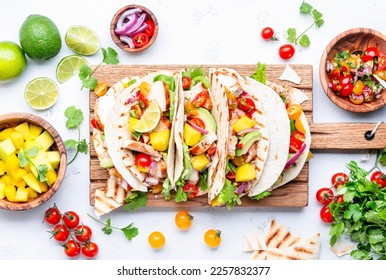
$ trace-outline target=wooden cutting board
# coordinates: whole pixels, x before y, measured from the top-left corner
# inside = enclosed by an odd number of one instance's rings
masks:
[[[312,139],[311,150],[342,150],[383,148],[386,144],[386,125],[381,123],[374,138],[370,141],[365,140],[363,136],[366,131],[374,129],[375,125],[370,123],[318,124],[313,124],[313,103],[312,99],[313,83],[313,70],[311,65],[290,65],[302,78],[301,84],[297,85],[287,81],[280,81],[279,78],[286,65],[267,65],[267,70],[266,75],[268,80],[284,85],[289,85],[301,89],[309,98],[302,106],[311,129]],[[308,205],[309,176],[309,165],[307,162],[297,178],[283,186],[273,191],[270,196],[259,201],[254,201],[246,197],[242,198],[243,204],[237,207],[255,207],[259,206],[272,207],[304,207]],[[152,71],[163,70],[177,71],[192,65],[103,65],[98,68],[94,75],[97,80],[106,82],[109,88],[124,77],[142,75]],[[94,206],[94,201],[95,189],[104,188],[108,177],[108,173],[106,169],[100,167],[91,139],[92,128],[90,128],[90,204]],[[198,197],[193,200],[181,203],[177,203],[172,199],[169,201],[165,201],[162,196],[149,194],[148,199],[147,207],[175,207],[179,208],[194,207],[209,207],[206,196]],[[248,76],[253,73],[256,67],[255,65],[202,65],[205,70],[211,67],[227,67],[235,69],[243,76]],[[90,108],[90,120],[94,115],[94,106],[96,98],[95,94],[90,92],[89,102]]]

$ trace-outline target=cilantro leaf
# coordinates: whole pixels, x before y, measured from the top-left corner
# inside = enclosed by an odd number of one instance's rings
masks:
[[[81,110],[76,108],[75,106],[70,106],[65,110],[64,114],[67,118],[66,127],[69,128],[77,128],[83,120],[83,114]]]
[[[139,232],[138,228],[134,227],[132,222],[131,224],[125,227],[120,229],[124,234],[126,238],[126,239],[131,240],[139,234]]]
[[[92,72],[91,68],[88,65],[84,64],[79,68],[79,72],[78,75],[81,80],[83,80],[89,78],[91,76]]]
[[[47,181],[47,177],[48,167],[46,164],[40,164],[37,168],[38,175],[37,177],[38,181],[42,182],[46,182]]]
[[[106,220],[106,222],[105,226],[101,229],[106,235],[110,235],[112,233],[113,229],[111,227],[111,220],[110,218]]]
[[[133,192],[129,197],[124,200],[125,202],[124,206],[122,207],[126,210],[134,211],[142,207],[146,206],[147,202],[147,195],[145,192],[135,191],[137,192]]]
[[[71,149],[76,149],[78,142],[76,140],[72,139],[69,139],[64,142],[66,148]]]
[[[312,5],[309,5],[311,4],[304,2],[306,1],[303,1],[299,9],[300,11],[300,13],[305,14],[310,14],[312,9],[313,9]]]
[[[348,208],[349,209],[344,212],[344,218],[347,219],[351,219],[355,222],[359,221],[362,215],[361,209],[359,205],[360,204],[350,204]]]
[[[118,54],[113,48],[109,47],[107,49],[101,48],[101,49],[103,56],[103,62],[107,64],[112,64],[114,65],[119,63],[119,59],[118,61],[117,56]]]
[[[310,46],[310,42],[309,37],[305,34],[300,38],[299,43],[302,47],[308,47]]]
[[[86,79],[82,80],[82,85],[87,88],[88,88],[92,91],[95,90],[96,87],[98,83],[97,79],[91,76],[92,77],[90,77]]]
[[[111,218],[107,219],[105,223],[97,219],[89,214],[86,214],[95,221],[103,225],[104,227],[100,230],[103,232],[107,235],[110,235],[113,231],[113,229],[119,230],[124,233],[126,239],[131,240],[139,234],[139,232],[138,228],[134,227],[132,223],[125,227],[121,228],[111,226]]]
[[[39,148],[35,146],[31,148],[26,150],[27,151],[25,151],[27,155],[31,158],[36,157],[39,151]]]
[[[88,150],[88,145],[85,139],[83,139],[79,142],[78,143],[77,148],[80,153],[82,153],[87,154]]]
[[[287,40],[291,43],[295,43],[296,41],[296,29],[294,28],[288,28],[287,31]]]
[[[20,167],[23,168],[27,166],[28,165],[28,161],[27,157],[26,157],[23,149],[20,149],[19,153],[18,154],[18,158],[20,161]]]

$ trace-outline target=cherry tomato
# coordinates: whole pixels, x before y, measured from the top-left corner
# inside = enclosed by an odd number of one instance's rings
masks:
[[[359,80],[355,82],[352,92],[357,95],[362,95],[363,92],[364,84],[361,80]]]
[[[330,210],[328,206],[329,205],[326,205],[322,207],[320,211],[320,217],[323,222],[327,223],[331,223],[333,222],[333,218]]]
[[[100,125],[99,127],[98,123],[95,118],[92,118],[90,121],[90,123],[93,128],[100,129]]]
[[[370,179],[371,181],[375,181],[379,186],[380,184],[380,188],[385,188],[386,186],[386,174],[380,171],[376,171],[371,175]]]
[[[144,33],[137,33],[133,38],[133,43],[136,48],[141,48],[145,46],[149,41],[149,36]]]
[[[357,95],[353,93],[352,92],[349,96],[349,100],[354,104],[358,105],[363,103],[365,98],[364,99],[364,95]]]
[[[69,257],[75,257],[79,255],[81,250],[81,247],[79,243],[74,241],[75,240],[70,240],[65,244],[63,245],[65,254]]]
[[[136,164],[141,166],[144,167],[149,167],[152,161],[151,156],[147,154],[142,153],[138,153],[136,156]]]
[[[95,87],[94,92],[96,95],[100,97],[101,96],[105,95],[106,91],[107,93],[107,87],[108,89],[107,83],[103,82],[98,82],[97,86]]]
[[[334,203],[344,203],[344,199],[343,195],[339,195],[334,201]]]
[[[350,74],[351,69],[349,65],[345,62],[341,62],[341,71],[345,76]]]
[[[345,97],[349,96],[351,94],[354,87],[355,86],[351,83],[349,84],[348,84],[344,86],[343,85],[340,91],[340,96]]]
[[[98,245],[96,243],[92,242],[86,242],[83,246],[81,250],[83,255],[89,258],[93,258],[98,254],[99,250]]]
[[[183,187],[183,191],[188,194],[188,198],[193,198],[197,196],[199,188],[196,185],[192,183],[186,183]]]
[[[340,69],[339,68],[335,68],[331,71],[330,75],[331,79],[335,80],[339,80],[339,79],[341,75]]]
[[[76,228],[74,233],[77,240],[81,242],[86,242],[90,241],[92,234],[92,230],[86,225],[78,225]]]
[[[72,229],[79,225],[80,219],[77,213],[73,211],[67,211],[63,216],[63,221],[65,225],[66,225],[68,229]]]
[[[238,108],[245,112],[246,114],[250,114],[250,115],[255,111],[256,111],[255,105],[254,101],[250,98],[244,98],[242,97],[238,99]]]
[[[346,184],[344,183],[348,182],[348,175],[344,173],[340,172],[336,173],[332,176],[331,181],[332,186],[336,188],[336,189],[340,186]]]
[[[191,78],[187,76],[183,76],[182,79],[182,86],[184,90],[190,89],[189,88],[191,84],[192,80]]]
[[[386,67],[386,55],[384,53],[380,52],[378,54],[378,63],[377,70],[384,70]]]
[[[334,197],[334,193],[332,189],[328,188],[320,188],[316,193],[316,198],[318,202],[324,205],[328,205],[333,199]]]
[[[178,228],[182,230],[186,230],[190,228],[192,224],[194,217],[186,211],[178,211],[175,217],[175,223]]]
[[[217,149],[217,146],[214,144],[212,144],[207,151],[207,155],[210,156],[214,155]]]
[[[235,180],[235,176],[236,176],[235,172],[231,170],[230,169],[226,175],[226,178],[231,181],[234,181]]]
[[[261,37],[265,40],[271,40],[274,36],[274,30],[270,27],[266,27],[262,29],[261,33]]]
[[[386,82],[386,70],[382,69],[384,70],[379,70],[375,71],[375,74],[383,80],[385,80]]]
[[[336,93],[340,93],[342,87],[338,84],[332,84],[332,87],[331,87],[334,92]]]
[[[146,20],[145,23],[147,24],[147,28],[144,32],[149,38],[153,36],[154,35],[155,27],[154,22],[150,20]]]
[[[60,212],[58,209],[55,205],[52,207],[51,207],[45,211],[45,220],[48,224],[55,225],[60,222],[61,216]]]
[[[278,52],[280,57],[284,60],[287,60],[293,57],[295,53],[295,49],[293,45],[289,44],[285,44],[280,47]]]
[[[291,136],[290,139],[290,145],[289,149],[290,153],[296,153],[301,149],[303,145],[303,141],[300,141],[302,140],[296,138],[293,136]]]
[[[202,107],[206,102],[209,97],[209,94],[207,90],[203,90],[203,91],[196,95],[192,101],[192,103],[196,109],[197,108]]]
[[[303,110],[301,106],[302,105],[296,104],[291,104],[287,109],[287,111],[288,115],[291,120],[295,120],[299,118],[300,117]]]
[[[164,246],[166,241],[164,236],[161,232],[157,231],[155,231],[151,233],[148,238],[148,241],[150,245],[153,249],[160,249]]]
[[[189,122],[201,128],[205,129],[205,123],[201,120],[203,119],[197,118],[193,118],[189,120]]]
[[[208,246],[212,248],[216,248],[220,245],[221,241],[221,231],[213,229],[210,229],[206,231],[204,235],[204,241],[206,244]]]
[[[63,242],[67,240],[69,236],[69,232],[65,225],[59,224],[55,226],[53,232],[52,232],[54,239],[58,241]]]
[[[376,47],[368,47],[364,52],[362,59],[365,63],[366,62],[373,59],[374,57],[378,56],[379,51],[378,50]]]

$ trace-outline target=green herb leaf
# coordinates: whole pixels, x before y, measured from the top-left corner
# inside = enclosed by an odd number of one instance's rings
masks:
[[[77,128],[83,120],[83,114],[81,110],[76,108],[75,106],[70,106],[65,110],[64,114],[67,118],[66,127],[69,128]]]
[[[119,63],[119,60],[117,58],[118,53],[113,49],[110,47],[106,48],[108,49],[101,48],[101,49],[103,56],[103,62],[107,64],[111,64],[114,65]]]
[[[136,191],[131,194],[131,196],[125,199],[125,203],[123,207],[126,210],[134,211],[142,207],[145,207],[147,203],[147,194],[144,192]]]
[[[305,2],[306,1],[303,1],[299,9],[300,11],[300,13],[305,14],[310,14],[313,8],[311,4],[310,6],[310,4]]]
[[[47,180],[47,174],[48,168],[46,164],[40,164],[37,168],[38,175],[37,177],[38,181],[42,182],[46,182]]]
[[[105,226],[101,229],[103,233],[104,232],[106,235],[110,235],[112,233],[113,229],[111,227],[111,220],[110,218],[106,220],[106,222]]]
[[[287,40],[291,43],[296,43],[296,29],[294,28],[288,28],[287,31]]]
[[[39,151],[39,148],[35,146],[31,148],[26,150],[27,151],[25,151],[28,156],[28,157],[32,158],[36,157]]]
[[[81,80],[83,80],[87,79],[91,76],[92,72],[91,68],[88,65],[84,64],[79,68],[79,72],[78,75]]]
[[[64,143],[66,148],[69,149],[76,149],[77,147],[78,142],[76,140],[72,139],[68,139],[67,141],[66,139]]]
[[[124,234],[126,238],[126,239],[131,240],[139,234],[139,232],[138,228],[134,227],[133,228],[133,223],[132,223],[126,227],[120,229]]]
[[[260,200],[271,195],[271,192],[267,191],[265,191],[257,195],[250,197],[251,199],[256,200]]]
[[[78,143],[77,148],[80,153],[82,153],[87,154],[88,150],[88,145],[85,139],[83,139]]]
[[[89,77],[88,79],[82,80],[82,85],[87,88],[91,90],[91,91],[95,90],[96,87],[98,83],[97,79],[93,77]]]
[[[250,77],[251,78],[263,84],[266,84],[266,64],[264,63],[259,62],[256,64],[257,66],[254,72]]]
[[[302,47],[308,47],[310,46],[310,42],[309,37],[305,34],[300,38],[299,43]]]
[[[362,215],[361,209],[359,205],[360,204],[350,204],[348,208],[349,209],[344,212],[344,218],[347,219],[351,219],[355,222],[359,221]]]
[[[379,163],[383,166],[386,166],[386,146],[382,153],[379,159]]]
[[[28,161],[27,157],[26,157],[23,149],[20,149],[19,153],[18,154],[18,158],[20,161],[20,167],[23,168],[27,166],[28,165]]]

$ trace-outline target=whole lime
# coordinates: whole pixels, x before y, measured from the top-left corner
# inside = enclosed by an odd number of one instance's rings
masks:
[[[20,47],[20,46],[13,42],[9,41],[2,41],[0,44],[0,82],[8,82],[13,80],[20,76],[24,70],[27,64],[24,52]]]
[[[47,17],[42,15],[35,14],[27,17],[20,28],[19,33],[19,38],[21,46],[27,56],[34,60],[41,61],[50,59],[58,54],[61,48],[62,44],[61,36],[57,27],[53,21]]]

